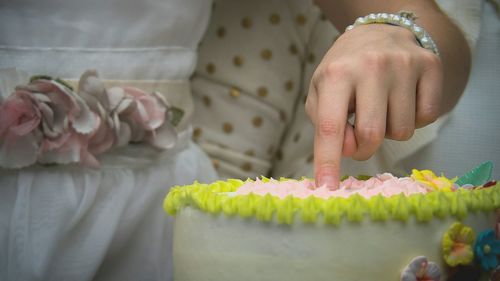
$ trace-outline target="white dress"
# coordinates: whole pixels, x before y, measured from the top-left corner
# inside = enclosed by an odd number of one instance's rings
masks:
[[[204,0],[141,0],[77,0],[55,1],[16,0],[0,2],[0,69],[14,67],[32,74],[43,74],[76,80],[86,69],[97,69],[101,78],[113,84],[128,85],[163,92],[171,103],[186,112],[178,128],[179,138],[174,148],[160,152],[144,144],[135,144],[115,149],[98,157],[100,168],[96,169],[77,164],[44,166],[36,165],[20,169],[0,169],[0,280],[170,280],[172,272],[170,249],[172,220],[162,211],[162,201],[171,186],[189,184],[196,180],[203,182],[213,181],[216,175],[207,157],[190,139],[191,131],[189,122],[193,107],[188,80],[196,64],[196,48],[210,18],[211,2]]]

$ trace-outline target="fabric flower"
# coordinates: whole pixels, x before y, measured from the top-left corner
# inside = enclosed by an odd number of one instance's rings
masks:
[[[465,226],[458,222],[452,225],[445,233],[442,240],[442,246],[444,258],[448,265],[454,267],[458,265],[466,265],[472,262],[474,255],[472,247],[475,238],[475,234],[472,228]]]
[[[65,164],[77,162],[81,162],[90,166],[96,166],[97,162],[88,150],[88,143],[90,136],[94,135],[98,127],[99,121],[97,115],[91,111],[85,101],[68,87],[55,80],[42,79],[38,79],[25,86],[18,86],[17,89],[31,92],[32,96],[36,97],[40,103],[42,115],[42,123],[41,130],[43,137],[38,154],[38,161],[41,163],[54,163]]]
[[[474,251],[476,258],[479,262],[482,268],[486,271],[494,269],[498,266],[498,261],[497,257],[500,253],[500,241],[496,239],[494,230],[486,230],[488,231],[481,232],[478,236],[476,240],[476,244],[474,246]]]
[[[17,168],[27,166],[36,162],[40,136],[39,126],[42,118],[41,107],[38,100],[29,92],[22,90],[17,90],[4,101],[0,105],[0,166],[12,168]]]
[[[103,121],[97,135],[91,141],[91,145],[96,138],[98,144],[110,146],[113,144],[120,146],[126,145],[130,142],[140,142],[145,141],[158,148],[165,149],[173,147],[177,140],[177,133],[173,125],[169,122],[167,113],[170,106],[162,95],[158,93],[147,93],[135,87],[114,87],[106,89],[103,83],[99,79],[95,71],[87,71],[82,76],[79,83],[79,93],[87,102],[92,109],[97,112]],[[91,147],[90,150],[99,153],[99,151]],[[101,150],[106,150],[105,146]]]
[[[34,76],[28,84],[22,84],[29,80],[26,75],[22,76],[19,72],[12,69],[0,72],[0,134],[0,167],[21,168],[38,162],[64,164],[77,162],[90,166],[99,166],[96,156],[116,146],[126,145],[130,142],[147,142],[158,148],[165,149],[173,147],[177,140],[177,133],[173,125],[175,117],[180,117],[174,109],[160,93],[147,93],[137,88],[129,87],[114,87],[107,90],[95,71],[87,71],[82,75],[76,92],[62,80],[44,76]],[[21,84],[14,88],[13,83]]]
[[[134,109],[128,114],[121,114],[119,119],[123,119],[130,128],[132,133],[131,138],[132,141],[139,141],[143,139],[158,148],[168,149],[174,146],[177,140],[177,134],[172,124],[166,120],[167,115],[166,113],[169,105],[163,96],[158,93],[148,94],[137,88],[129,87],[124,87],[123,90],[128,97],[132,97],[136,105]]]
[[[78,94],[88,105],[91,110],[97,114],[100,120],[98,128],[96,132],[89,140],[89,151],[96,155],[100,154],[110,149],[114,145],[118,143],[119,127],[119,122],[116,113],[112,111],[109,98],[103,82],[97,77],[97,73],[92,70],[85,72],[80,78],[78,86]]]
[[[403,271],[401,277],[401,281],[439,281],[441,276],[441,271],[437,264],[433,262],[428,262],[427,258],[423,256],[420,256],[413,259],[409,264]]]
[[[439,177],[435,175],[433,171],[428,170],[424,170],[420,171],[413,168],[411,177],[415,180],[419,182],[423,183],[428,186],[435,190],[448,191],[448,192],[453,190],[453,180],[447,179],[446,177],[442,176]]]

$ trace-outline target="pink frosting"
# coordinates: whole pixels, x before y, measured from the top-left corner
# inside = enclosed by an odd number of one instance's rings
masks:
[[[307,179],[299,181],[291,180],[281,182],[273,179],[266,183],[259,179],[253,182],[249,182],[241,186],[236,192],[237,195],[244,195],[252,193],[259,195],[271,194],[280,198],[284,198],[290,195],[300,198],[306,198],[312,195],[320,198],[339,197],[346,198],[354,194],[358,194],[366,198],[369,198],[380,194],[385,197],[390,197],[394,195],[403,194],[407,196],[414,194],[424,194],[430,191],[425,185],[407,177],[398,178],[388,173],[384,173],[373,177],[365,181],[350,177],[341,182],[339,189],[333,191],[323,186],[316,188],[314,182]]]

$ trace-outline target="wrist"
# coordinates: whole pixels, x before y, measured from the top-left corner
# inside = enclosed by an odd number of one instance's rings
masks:
[[[438,56],[440,56],[439,50],[430,35],[421,27],[413,21],[417,18],[413,13],[409,12],[400,12],[399,14],[379,13],[373,13],[366,16],[357,18],[355,22],[351,25],[346,28],[346,32],[350,31],[357,27],[365,25],[379,24],[383,24],[395,26],[405,29],[413,33],[414,36],[420,46],[432,52]]]

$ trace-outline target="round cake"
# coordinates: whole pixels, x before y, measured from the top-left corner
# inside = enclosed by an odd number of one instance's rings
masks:
[[[371,177],[348,177],[341,182],[339,189],[333,191],[323,187],[315,188],[313,180],[269,179],[220,181],[210,184],[195,183],[191,185],[174,187],[164,200],[164,208],[170,215],[175,215],[173,259],[175,281],[296,280],[358,281],[365,280],[381,281],[398,280],[489,280],[496,277],[500,247],[495,210],[500,207],[500,184],[490,180],[492,163],[486,162],[460,178],[449,179],[427,170],[421,171],[414,170],[409,177],[396,177],[390,174],[382,174]]]

